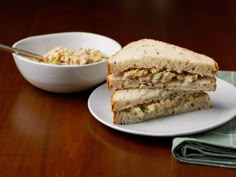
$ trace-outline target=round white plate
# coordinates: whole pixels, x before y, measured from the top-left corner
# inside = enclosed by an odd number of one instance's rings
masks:
[[[111,95],[111,91],[108,90],[106,83],[96,88],[90,96],[88,102],[88,106],[91,113],[96,119],[105,125],[111,128],[124,132],[138,135],[153,136],[176,136],[197,133],[211,129],[221,125],[226,122],[232,119],[236,114],[236,87],[220,79],[217,79],[217,88],[215,92],[210,92],[209,95],[214,108],[211,109],[198,111],[176,115],[165,117],[155,119],[134,124],[128,125],[119,125],[113,124],[112,119],[111,105],[110,103]]]

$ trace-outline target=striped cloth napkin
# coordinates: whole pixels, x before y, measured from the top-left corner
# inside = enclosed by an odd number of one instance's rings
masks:
[[[178,137],[173,139],[172,149],[172,153],[175,158],[180,161],[183,162],[195,164],[207,165],[221,167],[232,168],[236,168],[236,117],[229,122],[219,127],[209,131],[202,133],[193,135],[186,137]],[[236,86],[236,72],[224,71],[218,71],[218,77]]]

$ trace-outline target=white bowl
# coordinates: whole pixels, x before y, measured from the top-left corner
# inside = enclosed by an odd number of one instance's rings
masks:
[[[61,93],[76,92],[88,89],[97,85],[105,80],[107,73],[107,64],[106,60],[97,63],[82,65],[57,65],[41,63],[36,61],[33,61],[19,55],[13,54],[13,57],[18,68],[23,77],[29,82],[33,85],[39,88],[47,91]],[[38,54],[42,55],[55,47],[60,46],[65,47],[69,49],[88,48],[94,48],[102,51],[105,55],[110,56],[117,52],[117,51],[121,49],[121,45],[114,40],[108,37],[96,34],[84,32],[66,32],[64,33],[58,33],[35,36],[29,37],[16,42],[13,46],[14,47],[26,50]]]

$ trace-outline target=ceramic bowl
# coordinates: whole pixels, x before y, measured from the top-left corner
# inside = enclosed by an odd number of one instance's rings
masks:
[[[40,62],[30,60],[24,57],[14,54],[13,55],[17,68],[25,79],[34,86],[47,91],[60,93],[77,92],[85,90],[93,87],[105,81],[107,73],[107,60],[91,64],[79,65],[60,65],[48,64]],[[58,46],[62,46],[72,50],[82,48],[94,48],[102,51],[105,55],[110,56],[112,55],[121,49],[121,45],[116,41],[108,37],[97,34],[84,32],[67,32],[63,33],[57,33],[35,36],[29,37],[16,42],[13,46],[14,47],[33,52],[37,54],[42,55],[54,48]]]

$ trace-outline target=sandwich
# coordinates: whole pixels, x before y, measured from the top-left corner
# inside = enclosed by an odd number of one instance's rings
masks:
[[[216,62],[211,58],[205,55],[199,54],[190,50],[177,46],[163,42],[151,39],[141,39],[127,45],[110,58],[109,58],[107,63],[108,71],[107,80],[108,88],[113,92],[111,98],[111,109],[113,113],[113,124],[132,124],[160,117],[206,109],[213,107],[206,91],[215,91],[216,87],[216,75],[219,68]]]
[[[128,89],[159,89],[195,91],[214,91],[216,88],[216,81],[215,77],[218,70],[218,65],[213,59],[205,55],[199,54],[190,50],[170,44],[164,42],[151,39],[143,39],[136,41],[129,44],[124,47],[109,59],[107,63],[108,71],[107,81],[109,89],[113,90]]]
[[[171,91],[155,89],[128,89],[124,90],[118,90],[113,93],[111,97],[111,104],[113,115],[113,124],[132,124],[145,121],[150,119],[177,114],[199,110],[211,108],[211,104],[210,99],[207,93],[200,91]]]

